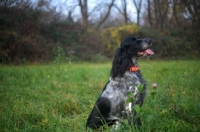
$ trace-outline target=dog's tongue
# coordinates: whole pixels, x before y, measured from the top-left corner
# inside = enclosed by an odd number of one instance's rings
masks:
[[[151,49],[147,49],[146,51],[145,49],[145,52],[151,55],[155,54],[154,53]]]

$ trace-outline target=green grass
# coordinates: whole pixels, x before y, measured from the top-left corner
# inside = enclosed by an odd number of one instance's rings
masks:
[[[85,124],[88,116],[95,102],[109,78],[111,63],[76,63],[74,64],[64,64],[56,65],[52,64],[46,65],[33,65],[11,66],[0,66],[0,131],[45,131],[60,132],[64,131],[79,132],[85,131]],[[144,132],[153,131],[181,131],[194,131],[198,132],[200,129],[200,97],[200,61],[141,61],[139,64],[144,77],[148,83],[149,89],[143,106],[140,113],[143,125],[140,130],[135,130]],[[117,131],[130,131],[130,127],[128,126]],[[155,89],[151,88],[151,83],[157,83],[157,88]]]

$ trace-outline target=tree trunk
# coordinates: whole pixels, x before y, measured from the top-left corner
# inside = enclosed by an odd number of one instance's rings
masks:
[[[84,27],[87,28],[88,24],[88,11],[87,0],[82,0],[84,1],[80,0],[79,0],[79,4],[81,12],[82,18],[82,22]]]
[[[126,0],[122,0],[123,12],[125,23],[128,24],[128,20],[127,11],[127,4]]]
[[[116,8],[119,12],[120,13],[123,15],[125,24],[129,24],[128,23],[130,20],[127,13],[127,1],[125,0],[121,0],[122,6],[122,11],[117,5],[113,5],[115,8],[116,6]]]
[[[139,27],[140,23],[140,13],[141,9],[142,5],[141,7],[142,3],[142,0],[139,0],[138,2],[135,0],[133,0],[133,2],[136,8],[137,12],[137,24]]]
[[[148,0],[148,19],[150,27],[152,27],[153,24],[152,23],[151,10],[151,4],[150,0]]]

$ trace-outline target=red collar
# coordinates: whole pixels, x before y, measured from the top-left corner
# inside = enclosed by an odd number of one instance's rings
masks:
[[[131,66],[128,68],[126,69],[132,72],[136,72],[140,69],[139,68],[138,66]]]

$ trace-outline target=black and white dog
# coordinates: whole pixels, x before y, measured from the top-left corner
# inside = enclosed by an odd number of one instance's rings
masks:
[[[113,125],[117,123],[123,123],[123,119],[128,119],[129,124],[133,122],[137,125],[141,125],[140,118],[136,118],[136,113],[133,109],[135,103],[141,107],[143,103],[147,86],[139,70],[137,59],[138,57],[145,56],[153,55],[155,53],[150,49],[152,42],[150,38],[141,39],[138,37],[133,36],[125,39],[121,43],[121,45],[116,52],[112,65],[111,73],[111,77],[104,88],[100,96],[96,102],[92,111],[89,117],[88,117],[86,126],[87,126],[93,129],[97,129],[102,126],[106,124],[109,126]],[[126,103],[126,101],[129,97],[131,93],[135,96],[132,102]],[[141,86],[143,86],[141,90],[137,89]]]

